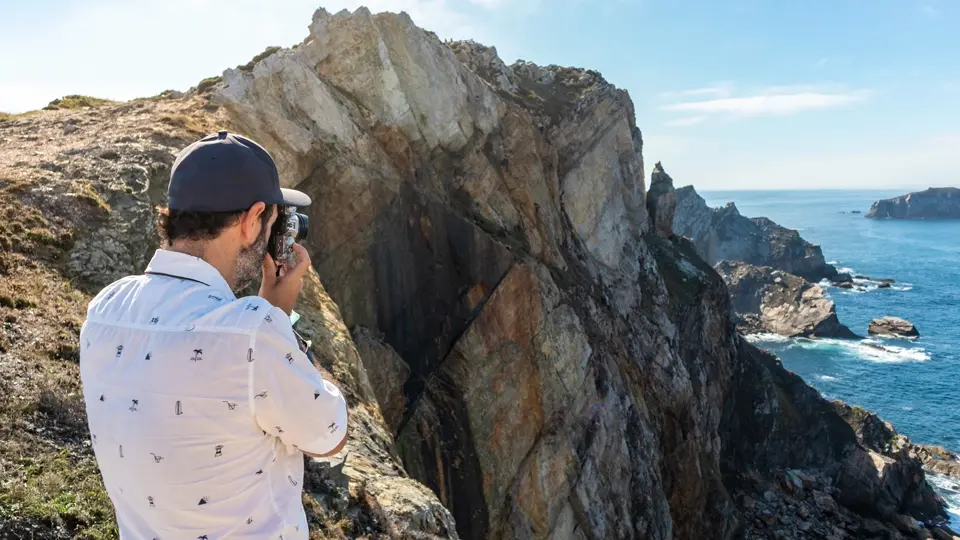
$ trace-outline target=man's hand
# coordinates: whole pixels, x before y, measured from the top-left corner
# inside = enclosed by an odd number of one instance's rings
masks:
[[[303,279],[311,264],[311,260],[305,247],[299,244],[294,244],[292,248],[296,255],[296,264],[292,266],[289,261],[280,266],[279,278],[277,274],[277,264],[270,254],[266,255],[262,268],[262,283],[258,295],[290,315],[295,305],[297,298],[303,287],[304,283]]]

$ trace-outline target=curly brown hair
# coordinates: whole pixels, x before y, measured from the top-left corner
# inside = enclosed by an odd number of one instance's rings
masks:
[[[247,211],[206,212],[189,211],[161,208],[157,220],[157,231],[163,243],[169,245],[176,240],[183,239],[195,241],[211,240],[219,236],[224,229],[234,224]],[[266,228],[276,206],[271,205],[260,215],[261,227]]]

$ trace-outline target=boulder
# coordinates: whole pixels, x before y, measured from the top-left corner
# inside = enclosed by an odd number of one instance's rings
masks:
[[[839,273],[836,275],[829,279],[833,284],[837,285],[849,283],[852,284],[854,279],[849,273]]]
[[[920,334],[913,323],[901,318],[886,316],[882,318],[872,320],[868,328],[868,332],[873,335],[879,335],[913,339],[918,338]]]
[[[943,188],[932,188],[919,192],[915,192],[889,199],[875,201],[866,215],[867,218],[892,219],[953,219],[960,218],[960,189],[953,187],[945,187]]]
[[[677,201],[672,179],[664,170],[659,161],[655,166],[651,175],[650,188],[647,195],[647,210],[650,217],[652,230],[665,237],[673,236],[673,226]]]
[[[800,277],[768,267],[758,267],[736,261],[723,261],[715,267],[727,284],[733,301],[733,308],[739,329],[747,333],[774,333],[790,337],[830,337],[855,338],[855,334],[839,322],[833,301],[826,298],[822,287],[810,283]]]
[[[710,208],[691,185],[676,189],[677,205],[673,230],[677,234],[690,238],[695,244],[700,255],[712,265],[724,260],[742,261],[757,266],[767,266],[797,275],[814,282],[832,278],[838,274],[836,268],[826,263],[821,248],[804,240],[797,231],[785,228],[764,217],[750,219],[741,215],[733,202],[719,208]]]

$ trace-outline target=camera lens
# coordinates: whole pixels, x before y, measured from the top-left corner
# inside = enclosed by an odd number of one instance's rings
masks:
[[[308,230],[309,218],[305,215],[300,213],[296,213],[295,217],[297,221],[297,230],[296,241],[299,242],[307,238],[308,234]]]

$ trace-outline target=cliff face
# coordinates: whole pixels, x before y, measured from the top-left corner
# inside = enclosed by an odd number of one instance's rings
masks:
[[[826,264],[821,248],[802,239],[797,231],[785,228],[766,218],[747,218],[741,215],[732,202],[721,208],[710,208],[691,185],[676,189],[677,209],[673,227],[676,233],[692,239],[702,257],[712,264],[725,260],[741,261],[757,266],[767,266],[797,275],[814,282],[835,277],[838,273],[832,265]]]
[[[960,218],[960,189],[952,187],[944,188],[930,188],[920,192],[916,192],[893,198],[874,202],[865,217],[870,218],[915,219],[955,219]]]
[[[392,433],[406,472],[427,485],[456,519],[458,533],[465,538],[724,538],[756,526],[745,518],[732,494],[774,485],[772,467],[811,467],[836,481],[846,476],[880,474],[860,460],[855,436],[817,396],[797,380],[786,394],[752,374],[760,368],[772,378],[785,377],[784,370],[735,336],[724,283],[686,240],[670,237],[672,191],[664,182],[650,206],[656,226],[650,226],[644,196],[642,142],[629,97],[592,71],[520,63],[506,67],[493,50],[471,42],[445,44],[401,15],[373,15],[362,9],[352,14],[316,12],[308,39],[294,50],[279,50],[247,70],[228,70],[213,97],[240,130],[264,142],[277,158],[285,181],[312,194],[310,245],[320,277],[355,336],[362,335],[365,372],[374,373],[387,357],[401,360],[410,371],[406,381],[368,374],[380,406],[394,408],[401,393],[405,404]],[[763,256],[798,261],[807,274],[828,272],[817,249],[802,242],[803,254],[767,246]],[[803,429],[821,432],[821,442],[804,451],[787,448]],[[736,450],[747,426],[761,451],[750,458]],[[783,235],[764,222],[746,220],[766,238]],[[755,475],[758,484],[741,483],[742,475]],[[748,400],[762,409],[737,407]],[[356,475],[349,458],[343,471]]]
[[[471,42],[444,44],[404,16],[316,12],[307,41],[225,74],[222,82],[177,100],[148,100],[112,109],[79,131],[88,140],[162,175],[177,149],[199,133],[156,134],[147,126],[169,122],[210,132],[213,126],[238,130],[265,144],[280,164],[283,182],[312,194],[310,248],[315,265],[299,307],[299,329],[312,340],[318,359],[339,379],[351,408],[348,451],[332,459],[309,460],[305,499],[313,529],[328,537],[370,535],[400,538],[666,538],[803,537],[862,538],[867,526],[889,532],[896,511],[931,520],[942,515],[940,503],[909,498],[926,487],[922,473],[903,475],[900,460],[877,461],[858,443],[855,433],[817,392],[736,335],[727,288],[691,242],[670,231],[674,193],[664,172],[646,197],[640,136],[630,98],[593,71],[521,63],[506,67],[493,50]],[[137,257],[156,240],[146,233],[141,244],[97,244],[102,228],[65,216],[54,225],[75,235],[91,264],[72,267],[57,258],[43,263],[68,278],[85,268],[105,269],[99,280],[136,270]],[[16,195],[25,207],[72,182],[67,166],[78,156],[76,148],[50,149],[50,162],[62,168],[52,174],[26,157],[41,142],[35,139],[29,149],[0,161],[31,178]],[[162,182],[129,181],[130,193],[109,191],[114,173],[89,185],[96,195],[110,192],[115,211],[148,216]],[[68,112],[0,124],[0,135],[26,142],[37,128],[59,129]],[[30,346],[0,356],[26,363]],[[802,474],[809,482],[784,483],[789,475]],[[110,131],[128,121],[124,133]]]

